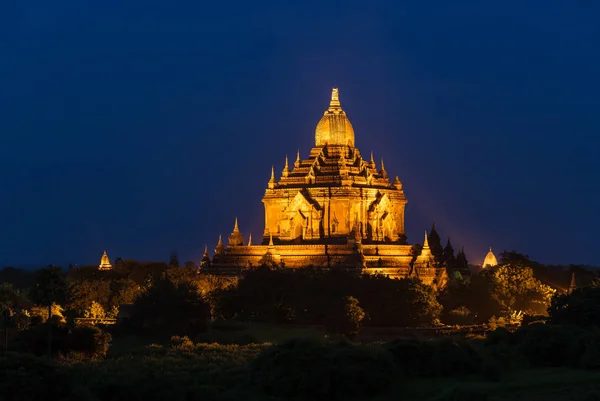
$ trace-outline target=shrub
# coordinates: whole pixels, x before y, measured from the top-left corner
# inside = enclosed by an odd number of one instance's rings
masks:
[[[61,351],[66,353],[75,352],[81,353],[91,357],[105,357],[109,347],[109,344],[112,339],[111,335],[94,326],[80,326],[71,329],[68,338],[67,347]]]
[[[405,340],[397,340],[391,343],[387,344],[387,348],[393,356],[396,363],[406,376],[413,377],[449,376],[473,373],[477,372],[481,366],[481,358],[471,344],[465,341],[458,341],[449,338],[433,341]]]
[[[373,396],[385,391],[396,377],[394,364],[390,355],[380,347],[354,345],[344,342],[332,343],[304,340],[295,340],[264,350],[250,365],[250,374],[251,382],[268,395],[276,397],[294,397],[321,400],[338,400],[352,397]]]
[[[518,329],[514,334],[514,339],[517,346],[517,350],[532,367],[548,367],[563,366],[576,363],[580,354],[574,351],[581,347],[583,331],[572,327],[557,326],[544,324],[533,324]]]
[[[350,296],[342,298],[339,302],[334,302],[329,312],[327,322],[327,331],[331,333],[346,335],[349,338],[354,338],[358,333],[360,331],[361,323],[365,316],[363,309],[359,305],[359,301],[353,297]]]
[[[0,392],[2,400],[7,401],[24,401],[61,400],[69,399],[70,391],[72,387],[69,378],[60,368],[58,364],[45,358],[39,358],[23,354],[9,353],[4,357],[0,357]]]

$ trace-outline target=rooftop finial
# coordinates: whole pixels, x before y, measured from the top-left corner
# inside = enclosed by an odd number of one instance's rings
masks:
[[[333,88],[332,91],[331,99],[330,104],[330,108],[339,108],[341,107],[339,99],[339,95],[338,88]]]
[[[424,242],[423,248],[425,249],[426,247],[428,250],[429,246],[428,241],[428,236],[427,231],[425,231]]]
[[[236,232],[239,232],[238,221],[238,219],[236,215],[234,225],[234,230],[232,231]]]
[[[208,248],[207,244],[205,244],[204,255],[208,255]]]
[[[294,165],[295,168],[298,168],[300,165],[301,160],[300,159],[300,152],[298,149],[297,154],[297,158]]]
[[[219,234],[218,245],[217,243],[218,247],[220,245],[222,246],[223,245],[222,240],[222,236],[223,235]]]
[[[250,233],[249,235],[248,246],[251,246],[252,244],[252,234]]]
[[[268,183],[268,188],[271,189],[275,188],[276,182],[275,180],[274,165],[272,165],[271,177]]]
[[[285,163],[284,168],[282,174],[283,177],[288,177],[290,169],[289,171],[289,169],[288,158],[286,154],[285,159]]]

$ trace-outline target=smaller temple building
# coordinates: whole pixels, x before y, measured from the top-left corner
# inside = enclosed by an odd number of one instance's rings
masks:
[[[492,251],[492,247],[490,247],[488,252],[482,264],[482,268],[497,266],[499,264],[495,255]]]
[[[99,266],[99,270],[111,270],[112,268],[112,264],[111,264],[108,256],[106,251],[105,250],[101,258],[101,260]]]

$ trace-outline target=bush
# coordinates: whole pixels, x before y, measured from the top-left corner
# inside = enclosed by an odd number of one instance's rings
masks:
[[[250,365],[250,374],[251,382],[258,387],[258,390],[275,397],[294,397],[318,400],[338,400],[364,396],[373,396],[385,391],[396,377],[394,363],[389,353],[379,347],[355,345],[343,342],[336,343],[302,340],[295,340],[264,350]]]
[[[105,357],[109,347],[109,344],[112,339],[110,334],[96,327],[90,326],[80,326],[70,330],[66,349],[60,350],[66,353],[76,352],[85,354],[90,357]]]
[[[533,324],[518,329],[514,334],[514,340],[517,345],[517,350],[532,367],[551,367],[571,365],[577,363],[580,354],[576,349],[581,348],[583,331],[572,327],[557,326],[544,324]]]
[[[7,401],[21,401],[66,400],[75,398],[69,398],[72,387],[68,376],[60,368],[60,366],[46,358],[38,358],[23,354],[9,353],[4,357],[0,357],[0,392],[2,400]]]
[[[396,363],[406,376],[413,377],[423,377],[450,376],[474,373],[480,370],[481,364],[481,358],[471,344],[465,341],[458,341],[451,339],[442,339],[434,341],[404,340],[400,339],[386,345],[386,347],[393,356]]]

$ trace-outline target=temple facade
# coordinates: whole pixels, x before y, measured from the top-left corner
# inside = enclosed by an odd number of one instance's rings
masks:
[[[302,158],[299,151],[292,166],[286,157],[284,167],[278,180],[273,166],[263,199],[265,220],[262,238],[256,246],[249,237],[246,243],[238,225],[237,217],[226,247],[220,237],[211,261],[206,251],[201,263],[204,269],[220,272],[238,272],[246,268],[263,264],[273,264],[293,268],[310,266],[329,268],[340,267],[356,269],[368,273],[383,274],[396,278],[415,276],[430,284],[441,284],[445,279],[445,269],[436,267],[427,242],[427,232],[420,255],[416,255],[411,245],[406,242],[404,216],[407,201],[402,184],[398,177],[390,180],[383,161],[377,166],[372,153],[367,161],[355,146],[354,130],[340,103],[338,89],[333,89],[329,107],[318,123],[315,132],[315,145],[306,158]]]

